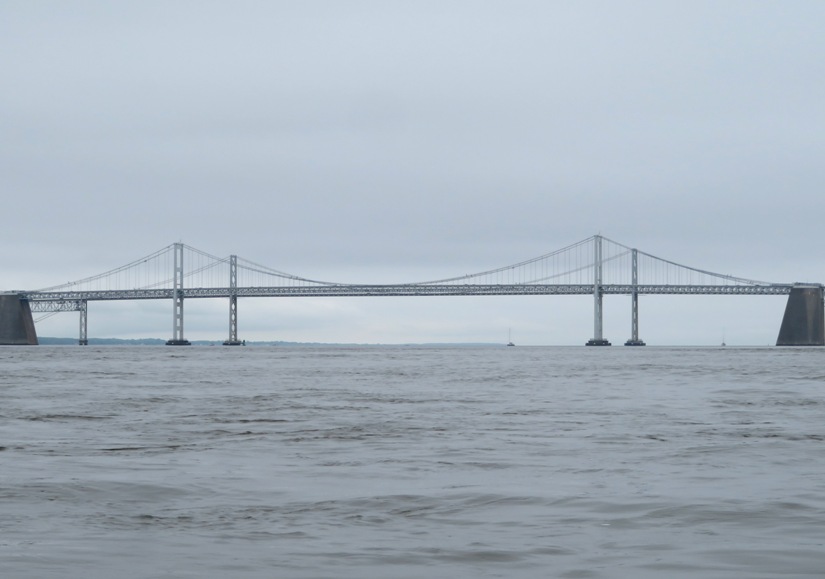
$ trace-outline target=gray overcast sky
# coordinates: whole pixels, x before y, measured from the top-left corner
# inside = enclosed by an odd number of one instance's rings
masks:
[[[481,270],[540,255],[600,232],[612,239],[687,265],[768,281],[825,280],[822,256],[822,218],[825,213],[825,1],[806,1],[347,1],[0,1],[0,183],[5,211],[2,234],[2,289],[35,288],[106,271],[178,240],[217,255],[236,254],[272,267],[313,278],[363,282],[411,281]],[[381,300],[249,300],[240,304],[241,337],[318,341],[502,341],[509,326],[520,343],[579,344],[592,336],[592,302],[584,297]],[[785,298],[707,298],[642,298],[642,338],[652,343],[716,343],[725,332],[730,343],[772,344],[779,329]],[[90,335],[171,337],[171,304],[126,303],[90,306]],[[225,338],[226,303],[187,305],[187,337]],[[617,343],[629,337],[629,299],[606,298],[605,336]],[[40,335],[76,335],[76,315],[63,314],[37,324]]]

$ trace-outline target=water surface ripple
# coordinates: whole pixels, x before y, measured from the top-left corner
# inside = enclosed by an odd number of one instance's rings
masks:
[[[248,347],[43,347],[0,347],[0,576],[17,579],[231,577],[349,578],[514,577],[607,578],[825,577],[825,349],[746,348]]]

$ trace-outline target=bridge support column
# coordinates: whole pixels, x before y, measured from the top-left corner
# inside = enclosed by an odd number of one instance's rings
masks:
[[[237,255],[230,255],[230,283],[229,312],[229,336],[227,340],[222,343],[226,346],[237,346],[243,344],[238,339],[237,316]]]
[[[27,299],[23,299],[20,295],[12,293],[10,294],[0,294],[0,345],[38,345],[38,341],[30,305]]]
[[[585,344],[588,346],[611,346],[610,342],[603,338],[603,316],[602,312],[603,298],[601,285],[602,281],[602,239],[599,234],[594,237],[594,326],[594,337]]]
[[[87,319],[87,307],[88,309],[87,300],[79,300],[79,312],[80,316],[79,325],[79,338],[78,343],[80,346],[84,346],[88,345]]]
[[[637,249],[632,249],[632,291],[631,298],[632,302],[631,323],[631,338],[625,342],[625,346],[646,346],[645,342],[639,339],[638,322],[638,258]]]
[[[823,303],[823,286],[818,284],[795,284],[790,293],[776,344],[778,346],[825,346],[825,307]]]
[[[173,337],[165,343],[168,345],[191,345],[190,342],[184,339],[184,327],[183,304],[184,297],[183,290],[183,261],[184,247],[182,243],[174,243],[174,270],[173,317]]]

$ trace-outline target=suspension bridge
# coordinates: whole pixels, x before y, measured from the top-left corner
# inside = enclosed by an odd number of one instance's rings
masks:
[[[603,296],[608,295],[631,295],[631,329],[626,345],[639,346],[646,344],[639,336],[639,296],[656,294],[689,295],[788,295],[788,301],[776,345],[825,345],[825,315],[823,311],[823,288],[821,284],[771,283],[716,273],[680,264],[622,244],[598,234],[563,248],[522,262],[477,273],[427,281],[393,284],[359,284],[314,280],[283,272],[236,256],[218,257],[181,243],[175,243],[142,258],[100,274],[64,284],[35,290],[10,292],[0,295],[0,344],[37,344],[37,338],[32,313],[51,315],[61,312],[79,312],[79,344],[88,344],[88,303],[96,301],[166,299],[172,302],[172,335],[167,345],[189,345],[184,335],[184,302],[189,299],[228,298],[228,336],[225,345],[240,345],[238,299],[245,297],[327,297],[533,295],[592,295],[594,304],[593,336],[586,345],[606,346],[611,344],[603,335]]]

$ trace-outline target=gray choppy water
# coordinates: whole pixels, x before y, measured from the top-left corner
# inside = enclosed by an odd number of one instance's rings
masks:
[[[712,578],[825,577],[825,349],[661,348],[326,348],[0,347],[0,576],[6,578],[349,577],[414,578],[421,577]]]

